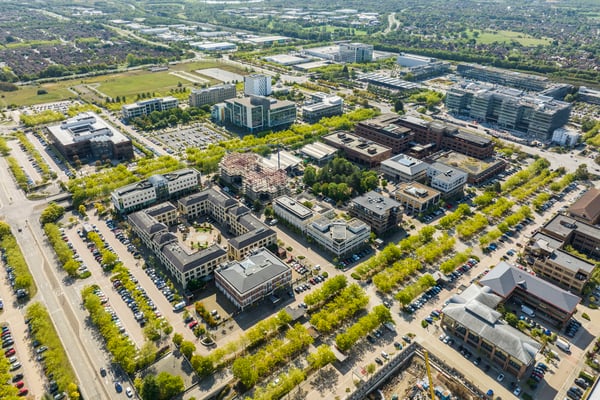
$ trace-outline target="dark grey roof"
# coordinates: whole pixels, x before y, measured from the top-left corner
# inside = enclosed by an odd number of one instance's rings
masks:
[[[237,249],[243,248],[254,243],[271,236],[276,234],[276,232],[270,228],[264,227],[253,230],[229,240],[229,244],[233,247]]]
[[[204,191],[187,196],[183,197],[178,200],[178,203],[183,206],[186,207],[190,206],[194,204],[200,203],[207,200],[208,196],[208,194],[206,190]]]
[[[249,213],[250,211],[250,209],[244,206],[240,205],[240,206],[230,208],[228,211],[228,213],[237,217],[242,216]]]
[[[490,293],[488,288],[472,285],[459,295],[455,295],[450,302],[442,311],[447,316],[502,350],[522,363],[528,365],[534,361],[536,354],[541,350],[541,345],[533,339],[507,324],[504,320],[500,319],[500,314],[480,300],[495,303],[501,299]],[[497,298],[497,301],[492,301],[492,296]]]
[[[551,304],[555,307],[569,313],[573,312],[581,299],[577,296],[562,289],[538,277],[517,268],[513,267],[507,263],[502,261],[480,280],[480,284],[489,287],[495,293],[505,298],[510,295],[517,285],[519,285],[530,294],[547,303]]]
[[[176,211],[177,209],[172,203],[167,201],[148,208],[145,211],[147,214],[153,217],[167,213],[167,212]]]
[[[187,206],[208,200],[215,204],[220,206],[226,209],[233,206],[239,204],[235,199],[212,188],[209,188],[197,193],[179,199],[179,203],[183,206]]]
[[[184,273],[197,267],[205,264],[212,260],[219,258],[227,254],[226,251],[217,245],[213,245],[205,249],[193,253],[189,253],[177,243],[167,245],[162,248],[163,253],[173,264],[180,272]]]
[[[157,222],[153,217],[149,215],[144,211],[139,211],[129,215],[128,218],[131,224],[135,226],[138,230],[144,232],[150,236],[156,233],[163,231],[167,231],[168,229],[166,225],[162,223]]]
[[[584,271],[588,274],[591,274],[595,267],[593,264],[575,256],[561,249],[556,249],[548,258],[553,262],[559,265],[565,269],[570,271],[576,273],[580,271]]]
[[[176,235],[172,233],[167,231],[163,231],[158,233],[152,237],[152,241],[157,244],[159,248],[165,245],[171,243],[179,241]]]
[[[238,222],[243,226],[249,231],[256,230],[262,228],[267,228],[267,226],[254,216],[251,214],[247,214],[238,218]]]
[[[241,295],[247,293],[278,276],[290,271],[290,267],[285,264],[273,254],[266,249],[262,248],[242,261],[233,261],[223,265],[214,272],[218,274],[226,281]]]

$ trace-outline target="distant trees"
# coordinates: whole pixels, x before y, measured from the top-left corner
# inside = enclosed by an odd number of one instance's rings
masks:
[[[148,115],[132,118],[129,122],[141,130],[145,130],[147,131],[161,129],[178,125],[179,124],[186,124],[192,121],[199,120],[208,117],[210,114],[210,110],[208,106],[204,106],[199,108],[195,107],[190,107],[184,110],[178,107],[163,111],[154,111]]]

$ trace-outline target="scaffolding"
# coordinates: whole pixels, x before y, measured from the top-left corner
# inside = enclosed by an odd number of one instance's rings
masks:
[[[287,175],[284,170],[267,167],[261,163],[261,157],[254,153],[227,153],[220,163],[221,178],[227,183],[235,185],[241,188],[243,194],[254,200],[265,200],[287,194]]]

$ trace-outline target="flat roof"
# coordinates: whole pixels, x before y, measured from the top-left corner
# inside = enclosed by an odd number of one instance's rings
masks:
[[[178,270],[182,273],[186,272],[203,265],[213,260],[221,257],[227,254],[226,251],[216,244],[202,250],[194,252],[189,252],[178,243],[171,243],[173,244],[168,244],[161,249],[163,253]]]
[[[509,296],[517,286],[524,290],[528,293],[549,304],[568,313],[572,313],[581,300],[579,297],[571,293],[560,288],[555,285],[525,271],[514,267],[507,263],[502,261],[489,271],[490,272],[480,279],[480,285],[489,287],[495,293],[505,298]]]
[[[411,182],[409,183],[405,182],[398,185],[398,189],[396,192],[396,197],[400,196],[398,195],[408,196],[422,203],[424,203],[441,194],[439,191],[417,182]]]
[[[276,169],[281,169],[285,170],[296,167],[301,164],[302,160],[289,152],[285,150],[280,150],[279,153],[275,151],[267,156],[261,158],[261,163],[265,166],[269,168]]]
[[[455,180],[457,176],[464,176],[466,180],[468,174],[460,169],[452,166],[447,165],[443,163],[437,161],[430,165],[428,169],[433,170],[439,172],[435,176],[436,179],[442,181],[451,182]]]
[[[324,143],[318,142],[306,145],[300,149],[300,152],[316,160],[320,160],[331,157],[338,151],[337,149]]]
[[[414,175],[427,170],[428,164],[423,161],[418,159],[401,153],[389,159],[383,161],[381,165],[404,173],[410,175]]]
[[[293,65],[303,63],[309,61],[307,58],[284,54],[275,55],[264,57],[266,61],[272,62],[284,65]]]
[[[312,210],[305,206],[303,204],[288,196],[284,195],[279,197],[274,200],[277,204],[288,211],[288,212],[301,219],[306,219],[312,216],[313,214]]]
[[[300,70],[307,70],[314,69],[329,65],[331,64],[331,62],[327,60],[322,60],[320,61],[314,61],[305,63],[297,64],[293,67]]]
[[[561,214],[558,214],[543,227],[543,229],[563,237],[563,238],[569,235],[572,231],[576,230],[578,232],[593,238],[600,238],[600,228],[594,226],[574,219]]]
[[[352,199],[352,203],[362,207],[370,211],[375,214],[380,215],[387,213],[391,209],[400,207],[402,204],[389,197],[384,196],[374,191],[371,191],[361,196]]]
[[[369,158],[376,156],[384,152],[391,152],[391,148],[379,144],[350,133],[344,132],[336,132],[323,138],[323,140],[327,141],[331,144],[340,146],[340,148],[349,149],[360,153]]]
[[[595,265],[582,259],[575,256],[561,249],[556,249],[550,254],[548,258],[553,262],[568,270],[573,271],[571,272],[576,273],[580,271],[584,271],[589,274],[595,269]]]
[[[453,151],[449,151],[436,158],[437,161],[449,166],[454,166],[461,169],[461,170],[473,175],[477,175],[501,164],[505,162],[500,159],[489,158],[484,160],[479,159]]]
[[[94,112],[85,112],[63,121],[59,124],[46,127],[52,135],[63,145],[67,146],[79,142],[103,138],[108,138],[111,142],[116,144],[129,142],[130,140],[111,125],[109,124]]]
[[[226,281],[242,296],[278,276],[289,271],[290,267],[285,264],[278,258],[265,248],[261,248],[242,261],[233,261],[222,265],[214,271]]]

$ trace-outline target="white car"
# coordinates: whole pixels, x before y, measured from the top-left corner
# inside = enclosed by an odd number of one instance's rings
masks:
[[[514,395],[518,397],[519,396],[521,392],[521,388],[520,387],[516,387],[514,391],[513,392]]]
[[[127,387],[125,391],[126,394],[128,398],[132,398],[133,396],[133,389],[132,391],[131,387]]]
[[[384,351],[382,351],[381,354],[382,357],[387,360],[389,359],[389,357],[388,353],[387,353]]]
[[[505,376],[504,377],[504,373],[503,375],[502,373],[498,375],[496,379],[497,379],[498,382],[502,382],[503,381]]]

